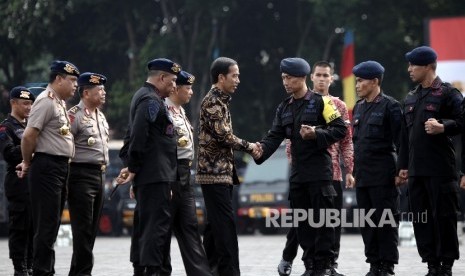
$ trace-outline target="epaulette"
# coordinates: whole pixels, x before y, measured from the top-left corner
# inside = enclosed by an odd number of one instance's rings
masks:
[[[73,114],[78,113],[76,112],[80,110],[80,107],[76,105],[77,106],[72,106],[74,107],[70,108],[68,112]]]
[[[48,96],[50,99],[54,99],[55,98],[53,92],[51,91],[48,92]]]

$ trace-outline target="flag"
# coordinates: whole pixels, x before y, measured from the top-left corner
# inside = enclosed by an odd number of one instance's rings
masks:
[[[352,69],[355,65],[354,48],[354,40],[353,31],[347,30],[344,37],[344,45],[342,57],[341,72],[341,76],[343,84],[343,99],[346,104],[350,115],[356,101],[355,82],[355,77],[353,73],[352,74]]]

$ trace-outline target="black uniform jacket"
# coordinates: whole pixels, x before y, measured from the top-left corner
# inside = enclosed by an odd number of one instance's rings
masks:
[[[278,106],[272,127],[262,141],[264,151],[262,157],[255,162],[260,164],[270,157],[279,146],[283,139],[287,138],[291,140],[291,146],[292,162],[290,180],[291,183],[296,183],[320,181],[331,181],[333,176],[332,171],[332,164],[331,157],[327,149],[332,144],[344,138],[347,128],[339,113],[329,97],[324,97],[309,90],[303,98],[295,100],[292,96],[286,99]],[[302,124],[310,125],[316,127],[316,139],[307,140],[303,140],[299,132]]]
[[[404,116],[400,150],[398,162],[398,169],[408,169],[409,176],[456,176],[455,153],[451,138],[451,136],[461,133],[463,129],[463,117],[462,102],[463,98],[460,92],[447,83],[443,83],[438,76],[433,82],[430,88],[424,89],[419,85],[407,95],[403,105],[404,112]],[[443,134],[431,135],[426,133],[424,123],[430,118],[434,118],[444,125],[445,130]]]
[[[130,130],[129,145],[127,153],[129,171],[136,173],[134,181],[136,186],[145,184],[163,182],[172,182],[176,181],[177,171],[177,146],[172,122],[163,100],[159,95],[156,87],[151,84],[146,82],[134,95],[131,102],[130,111]]]

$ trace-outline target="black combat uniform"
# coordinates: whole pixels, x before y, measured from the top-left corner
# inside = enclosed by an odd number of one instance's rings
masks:
[[[328,146],[342,139],[347,131],[347,127],[337,111],[336,107],[332,105],[328,97],[324,97],[309,90],[304,97],[297,99],[290,97],[285,100],[278,106],[273,125],[267,136],[261,142],[263,146],[263,154],[261,158],[256,160],[257,164],[264,162],[278,147],[285,138],[291,139],[291,148],[292,160],[290,180],[290,201],[293,208],[308,210],[313,209],[312,220],[317,223],[325,218],[319,218],[319,210],[334,208],[334,199],[336,192],[332,184],[333,177],[331,156],[327,150]],[[303,261],[308,269],[313,262],[315,270],[322,270],[329,269],[331,261],[334,256],[333,248],[334,244],[334,227],[326,225],[319,228],[310,227],[309,222],[299,222],[297,232],[299,241],[304,251]],[[299,132],[302,124],[316,126],[316,139],[308,140],[303,140]],[[330,115],[325,117],[324,113]]]
[[[163,101],[159,95],[158,88],[147,82],[138,90],[132,98],[130,110],[130,134],[128,152],[128,170],[136,174],[133,186],[137,203],[134,220],[134,230],[131,248],[131,261],[135,264],[139,263],[140,266],[150,268],[150,271],[158,271],[162,265],[165,242],[169,238],[170,220],[170,184],[176,181],[177,171],[177,162],[176,141],[173,131],[173,125]]]
[[[16,271],[24,271],[26,267],[32,270],[32,251],[33,233],[31,208],[27,178],[19,179],[17,175],[15,167],[22,161],[21,148],[21,140],[25,127],[25,125],[9,114],[8,117],[0,124],[0,151],[3,155],[4,159],[7,163],[7,169],[4,183],[6,196],[8,201],[9,229],[8,239],[9,251],[9,256],[12,260]]]
[[[457,235],[458,187],[454,148],[450,136],[459,134],[463,129],[462,95],[449,84],[443,82],[437,76],[429,88],[424,88],[420,85],[408,93],[404,102],[405,129],[403,129],[399,159],[398,169],[408,169],[408,182],[410,207],[414,217],[413,226],[418,250],[423,262],[428,262],[428,266],[439,266],[441,262],[447,266],[451,266],[454,260],[459,259],[459,247]],[[432,135],[426,133],[424,123],[430,118],[434,118],[444,125],[444,133]]]
[[[353,110],[353,116],[352,123],[353,127],[354,159],[354,174],[356,182],[356,196],[359,209],[367,214],[372,209],[376,210],[370,218],[376,226],[371,228],[367,223],[360,229],[365,245],[366,262],[375,267],[387,266],[391,267],[398,263],[399,255],[398,251],[399,193],[398,189],[395,185],[397,151],[399,147],[402,114],[400,104],[390,96],[380,93],[370,103],[363,99],[358,101]],[[391,226],[393,221],[381,221],[381,218],[390,219],[395,218],[395,226]],[[382,215],[389,210],[393,216]]]

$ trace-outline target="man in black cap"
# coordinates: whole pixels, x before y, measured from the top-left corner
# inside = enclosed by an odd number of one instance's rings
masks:
[[[100,108],[105,102],[105,89],[106,77],[96,73],[87,72],[80,75],[78,81],[78,91],[81,99],[79,104],[69,109],[68,113],[71,123],[71,132],[74,136],[75,148],[75,154],[71,161],[70,168],[70,175],[68,183],[68,202],[73,238],[73,252],[69,276],[78,275],[91,275],[94,259],[92,253],[97,232],[100,215],[103,204],[103,188],[105,168],[108,163],[108,151],[109,127],[105,117]]]
[[[163,262],[166,244],[166,240],[170,238],[170,200],[171,184],[177,180],[177,146],[173,123],[163,100],[173,92],[176,87],[176,79],[182,67],[170,60],[161,58],[150,61],[147,66],[149,71],[147,81],[134,95],[131,102],[130,111],[128,136],[125,140],[126,144],[123,156],[129,167],[123,168],[117,179],[118,184],[123,184],[133,180],[133,190],[137,203],[134,216],[134,228],[131,246],[131,261],[134,267],[134,274],[150,276],[161,275],[161,269]]]
[[[178,242],[186,273],[187,276],[207,276],[211,275],[209,266],[198,229],[195,201],[193,188],[190,183],[191,175],[191,167],[194,156],[194,152],[193,129],[182,105],[189,102],[193,93],[192,86],[195,80],[193,75],[185,71],[181,71],[178,76],[176,82],[176,89],[165,100],[173,122],[177,143],[177,171],[179,180],[171,184],[171,229],[174,233]],[[163,267],[163,275],[170,275],[172,270],[170,262],[170,244],[171,240],[170,237],[167,241],[165,260]]]
[[[370,263],[370,270],[365,276],[385,276],[394,275],[394,265],[398,263],[399,256],[398,249],[399,193],[396,183],[396,160],[400,137],[402,113],[400,103],[393,98],[383,93],[381,88],[384,72],[382,65],[375,61],[365,61],[355,66],[352,70],[356,78],[356,92],[361,99],[354,105],[352,123],[353,127],[354,161],[355,182],[357,203],[360,211],[365,214],[374,213],[368,218],[374,223],[371,225],[365,221],[359,226],[365,246],[366,263]]]
[[[316,93],[309,89],[306,84],[306,77],[310,72],[310,65],[304,60],[300,58],[286,58],[281,61],[280,67],[284,88],[290,96],[279,105],[272,126],[267,135],[261,142],[264,155],[254,161],[258,164],[261,164],[274,153],[284,139],[287,138],[291,140],[291,152],[292,156],[290,182],[290,199],[292,208],[314,212],[306,214],[313,217],[305,222],[299,221],[297,232],[299,243],[304,251],[303,259],[306,269],[304,276],[319,276],[330,275],[330,268],[334,255],[334,226],[327,222],[321,227],[310,227],[309,220],[316,222],[325,221],[324,217],[319,216],[320,210],[331,209],[335,208],[334,199],[337,194],[332,183],[333,178],[331,157],[327,149],[332,144],[344,138],[347,130],[345,123],[330,98]]]
[[[70,121],[66,111],[66,105],[65,100],[71,98],[76,90],[79,71],[76,66],[66,61],[53,61],[50,68],[49,83],[46,89],[38,96],[33,105],[21,144],[22,156],[23,160],[17,168],[19,177],[23,177],[27,174],[29,178],[34,230],[34,249],[33,272],[34,276],[54,274],[55,253],[53,247],[56,240],[67,191],[67,180],[69,172],[69,161],[74,155],[74,141],[70,129]]]
[[[421,46],[406,54],[406,58],[409,63],[408,70],[411,80],[418,85],[407,94],[403,105],[405,126],[403,130],[399,157],[398,162],[399,176],[408,182],[410,207],[414,217],[413,225],[418,250],[423,262],[428,262],[428,275],[452,275],[452,268],[454,261],[459,258],[459,248],[457,232],[458,186],[454,147],[449,137],[461,133],[463,127],[462,94],[448,83],[444,83],[436,74],[437,54],[431,47]]]
[[[33,232],[31,212],[32,212],[29,197],[29,189],[27,179],[19,179],[16,172],[16,166],[22,161],[21,148],[21,141],[31,109],[35,97],[27,88],[19,86],[13,88],[10,92],[10,98],[11,112],[5,120],[0,125],[0,152],[3,156],[7,164],[7,168],[4,182],[5,194],[9,203],[8,207],[9,229],[8,236],[9,244],[9,256],[13,263],[15,276],[27,276],[29,272],[32,275],[32,258]]]

